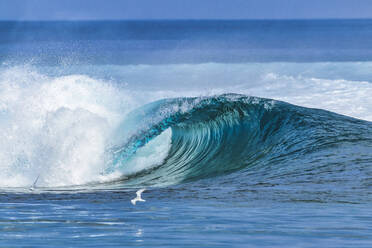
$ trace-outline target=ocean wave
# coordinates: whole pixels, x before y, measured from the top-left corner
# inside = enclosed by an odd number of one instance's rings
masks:
[[[140,170],[126,174],[124,185],[165,185],[223,175],[246,168],[259,167],[263,169],[273,164],[289,164],[296,159],[300,158],[296,168],[280,168],[292,172],[297,169],[308,170],[315,166],[313,162],[313,157],[319,155],[317,164],[328,163],[339,159],[334,150],[341,147],[360,146],[366,148],[372,145],[372,126],[370,122],[363,121],[322,110],[305,108],[274,100],[234,94],[225,94],[220,96],[201,98],[181,98],[160,100],[135,110],[120,127],[133,134],[126,138],[121,138],[125,143],[112,148],[111,170],[128,171],[127,166],[133,165],[127,162],[138,158],[137,151],[148,145],[152,139],[171,129],[171,141],[165,138],[164,142],[171,144],[166,156],[160,155],[162,162],[151,161],[147,167],[142,166]]]
[[[1,67],[0,74],[0,159],[0,188],[30,187],[38,177],[38,187],[50,188],[83,185],[102,187],[108,183],[117,182],[121,185],[164,185],[227,174],[238,170],[242,172],[249,168],[259,165],[267,169],[273,162],[278,167],[285,160],[288,164],[298,158],[298,164],[307,164],[307,150],[320,151],[324,164],[328,155],[338,153],[327,148],[337,145],[347,146],[343,152],[359,149],[362,157],[369,159],[371,128],[370,122],[358,120],[322,110],[310,109],[260,97],[268,97],[308,107],[322,108],[355,117],[371,120],[368,93],[371,88],[370,82],[310,78],[267,73],[260,76],[260,83],[244,84],[232,84],[223,88],[203,89],[207,84],[200,83],[199,88],[193,87],[182,90],[174,90],[163,85],[159,88],[135,88],[119,82],[100,79],[82,74],[54,75],[43,73],[31,66]],[[223,65],[194,65],[196,71],[204,69],[213,72]],[[191,71],[189,66],[174,66],[181,70]],[[150,67],[151,70],[159,70],[158,66]],[[235,92],[241,94],[224,94],[227,92]],[[246,95],[255,95],[259,97],[250,97]]]

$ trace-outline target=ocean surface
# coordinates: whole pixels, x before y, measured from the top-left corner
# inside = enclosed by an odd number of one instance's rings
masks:
[[[220,21],[196,21],[27,22],[0,22],[0,247],[319,247],[372,247],[372,20]],[[146,189],[141,195],[145,202],[130,203],[139,189]]]

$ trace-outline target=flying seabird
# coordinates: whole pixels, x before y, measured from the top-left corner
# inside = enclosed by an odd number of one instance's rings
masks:
[[[132,199],[131,202],[133,205],[136,205],[137,200],[138,201],[145,202],[145,200],[141,198],[141,194],[145,191],[145,189],[141,189],[137,191],[136,194],[137,195],[136,198]]]

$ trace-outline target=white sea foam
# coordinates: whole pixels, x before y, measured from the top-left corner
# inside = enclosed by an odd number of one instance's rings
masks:
[[[37,73],[27,68],[12,68],[0,74],[0,124],[2,131],[0,135],[0,187],[17,186],[30,186],[35,179],[40,173],[39,186],[59,186],[81,184],[96,180],[104,180],[101,175],[106,144],[111,128],[121,121],[120,114],[130,110],[130,96],[103,82],[95,80],[85,76],[75,75],[56,78],[51,78]]]
[[[286,101],[300,106],[324,109],[348,116],[372,121],[372,112],[370,106],[372,106],[372,83],[365,81],[351,81],[340,79],[335,80],[318,78],[307,78],[300,76],[291,76],[269,73],[262,76],[261,81],[261,85],[250,88],[249,86],[241,85],[239,91],[257,96],[271,98]]]
[[[216,64],[141,66],[119,66],[106,67],[102,74],[116,73],[120,72],[120,76],[113,81],[98,80],[99,76],[71,74],[56,76],[49,73],[41,73],[44,69],[25,66],[8,68],[0,68],[0,163],[0,187],[30,187],[40,173],[37,186],[47,186],[51,187],[81,184],[97,181],[111,180],[116,177],[137,172],[158,164],[165,158],[170,147],[171,129],[167,130],[139,150],[126,166],[110,175],[101,175],[106,167],[105,152],[111,144],[111,138],[116,135],[112,133],[125,118],[126,114],[137,107],[155,100],[170,97],[199,96],[226,93],[239,93],[282,100],[307,107],[321,108],[354,117],[372,121],[372,83],[366,80],[371,63],[334,64],[341,71],[325,72],[324,67],[332,68],[332,64],[313,64],[306,72],[302,72],[306,65],[286,64],[269,64]],[[348,67],[359,68],[365,68],[360,71],[351,71]],[[347,69],[344,77],[342,68]],[[121,78],[127,83],[122,83]]]

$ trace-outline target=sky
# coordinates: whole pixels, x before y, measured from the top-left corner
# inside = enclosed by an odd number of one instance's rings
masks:
[[[327,19],[342,18],[346,19],[353,18],[372,18],[372,0],[0,0],[0,20],[127,20],[150,19]]]

